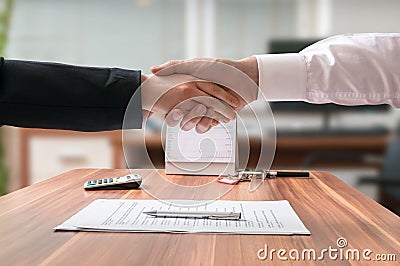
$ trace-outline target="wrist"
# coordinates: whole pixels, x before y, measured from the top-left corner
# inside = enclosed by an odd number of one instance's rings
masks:
[[[143,75],[142,73],[141,78],[141,89],[142,105],[142,109],[148,111],[150,110],[151,94],[151,93],[149,90],[149,85],[151,84],[147,84],[151,81],[148,81],[149,77],[149,75]]]
[[[258,85],[259,85],[259,74],[258,65],[256,57],[252,56],[250,56],[237,61],[237,62],[240,66],[240,69],[246,74]]]
[[[142,73],[141,78],[141,84],[143,84],[148,78],[148,76],[147,75],[143,75]]]

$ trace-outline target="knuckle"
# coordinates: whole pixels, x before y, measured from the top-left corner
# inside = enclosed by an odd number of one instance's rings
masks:
[[[192,85],[191,87],[189,84],[183,84],[179,86],[180,92],[184,94],[191,94],[193,91]]]
[[[186,99],[191,98],[195,98],[193,97],[197,96],[195,87],[194,87],[189,84],[185,84],[179,87],[180,93],[183,97],[184,98]]]
[[[214,84],[213,84],[211,88],[212,93],[216,93],[214,94],[221,92],[222,94],[222,92],[218,86]]]

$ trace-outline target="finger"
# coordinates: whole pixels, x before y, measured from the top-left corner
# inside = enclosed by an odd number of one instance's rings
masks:
[[[223,88],[227,91],[228,91],[228,93],[232,95],[238,99],[239,99],[239,104],[235,108],[236,111],[240,111],[242,109],[248,104],[244,98],[243,100],[243,97],[233,90],[224,86],[220,86]]]
[[[179,109],[185,117],[185,121],[188,121],[192,119],[196,116],[194,112],[190,113],[193,109],[199,105],[203,105],[193,100],[187,100],[183,102],[174,107],[174,109]],[[212,114],[210,111],[208,114],[209,117],[213,119],[212,125],[215,126],[219,124],[220,123],[226,123],[230,121],[230,120],[218,112],[214,110],[213,109],[212,107],[207,107],[207,110],[212,109],[213,110]]]
[[[174,127],[179,124],[184,115],[183,111],[177,108],[176,108],[172,110],[166,115],[165,120],[166,124],[171,127]]]
[[[149,118],[153,115],[153,112],[150,112],[146,110],[142,110],[142,114],[143,120],[147,120]]]
[[[194,58],[187,60],[172,60],[165,63],[159,66],[154,66],[150,69],[153,73],[159,76],[165,76],[175,74],[189,74],[197,77],[203,79],[204,74],[201,73],[202,72],[207,71],[207,67],[216,60],[212,58]],[[200,73],[196,73],[199,69]]]
[[[215,126],[219,124],[220,123],[227,123],[231,120],[227,118],[214,110],[215,111],[211,114],[209,114],[212,119],[212,125]],[[195,115],[190,113],[190,111],[185,111],[187,112],[184,112],[185,121],[189,121],[196,117]],[[195,103],[198,104],[200,103]],[[209,109],[208,107],[207,109]]]
[[[179,109],[185,115],[191,111],[194,108],[199,105],[199,103],[195,101],[188,99],[180,103],[179,103],[172,109],[171,110],[175,109]]]
[[[231,120],[235,119],[236,115],[236,114],[235,110],[230,107],[230,106],[219,100],[208,95],[206,96],[201,96],[192,98],[192,100],[194,100],[206,106],[206,107],[214,109],[215,111],[221,115],[226,118],[221,121],[226,122],[226,119],[230,120]]]
[[[219,125],[219,124],[218,120],[213,119],[212,121],[212,125],[213,127]]]
[[[182,90],[179,95],[185,95],[186,100],[182,100],[177,102],[185,101],[187,105],[191,104],[189,100],[199,103],[203,105],[207,108],[212,109],[221,115],[215,116],[218,121],[226,123],[232,120],[236,117],[236,113],[234,109],[220,100],[211,96],[199,89],[197,87],[195,83],[191,83],[194,87],[189,86],[190,90]],[[177,100],[176,95],[175,98],[169,100],[168,102],[175,101]],[[182,110],[180,103],[176,107]],[[174,107],[172,105],[169,111]],[[191,109],[195,107],[193,106]]]
[[[237,94],[230,93],[231,91],[232,90],[227,90],[218,85],[214,83],[208,82],[196,82],[196,86],[201,90],[212,96],[221,100],[235,108],[239,107],[240,105],[239,96],[238,98]]]
[[[162,75],[169,75],[174,74],[176,73],[174,68],[173,66],[184,62],[184,60],[172,60],[160,65],[151,67],[151,72],[154,74],[158,74],[156,73],[160,71],[163,70],[165,71],[162,71]],[[159,74],[161,74],[160,72]]]
[[[228,123],[230,120],[221,114],[214,110],[214,115],[213,113],[212,117],[215,122],[212,124],[218,125],[220,123]]]
[[[206,113],[207,112],[207,108],[203,105],[202,104],[198,104],[196,107],[191,110],[188,114],[184,116],[180,124],[180,126],[183,130],[187,131],[193,129]]]
[[[208,109],[206,114],[199,122],[196,126],[196,131],[199,133],[204,133],[210,130],[212,126],[212,124],[213,118],[212,118],[214,114],[214,110],[210,109]]]

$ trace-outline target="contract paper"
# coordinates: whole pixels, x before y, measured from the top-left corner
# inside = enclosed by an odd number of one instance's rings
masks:
[[[276,201],[227,201],[219,200],[210,202],[208,201],[193,201],[171,200],[167,203],[155,200],[130,200],[108,199],[98,199],[93,202],[66,221],[53,229],[58,230],[87,231],[118,232],[160,232],[183,233],[248,234],[276,234],[285,235],[300,234],[309,235],[310,233],[299,218],[287,200]],[[208,219],[174,218],[153,217],[145,214],[143,212],[153,210],[165,211],[222,212],[241,212],[241,220],[218,220]]]

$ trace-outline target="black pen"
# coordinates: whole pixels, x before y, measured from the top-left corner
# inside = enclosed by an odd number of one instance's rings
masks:
[[[310,175],[308,171],[301,172],[297,171],[269,171],[266,173],[266,177],[268,178],[283,177],[309,177]]]

